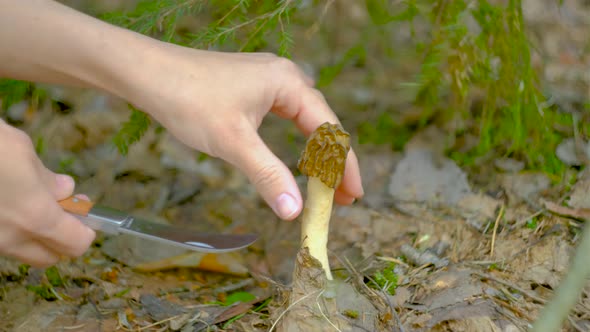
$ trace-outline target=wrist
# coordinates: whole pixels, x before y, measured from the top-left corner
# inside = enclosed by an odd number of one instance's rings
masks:
[[[157,41],[137,33],[103,23],[105,26],[99,28],[103,39],[96,42],[95,48],[98,50],[89,54],[91,61],[85,65],[84,80],[89,82],[94,87],[108,92],[133,103],[141,82],[148,80],[148,60],[156,47]]]
[[[203,55],[209,52],[185,48],[144,36],[134,32],[121,29],[118,35],[107,53],[109,55],[101,60],[102,71],[110,74],[110,78],[104,80],[107,84],[100,87],[127,101],[158,120],[171,116],[170,107],[170,96],[184,97],[178,94],[189,85],[196,91],[205,94],[206,84],[197,89],[189,83],[193,83],[196,77],[201,83],[206,66],[202,65]],[[187,58],[187,50],[191,52]]]

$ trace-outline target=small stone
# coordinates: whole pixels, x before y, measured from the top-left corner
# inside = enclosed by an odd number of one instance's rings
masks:
[[[516,173],[524,169],[525,164],[521,161],[516,160],[511,158],[499,158],[494,161],[494,166],[498,169],[504,172],[511,173]]]
[[[5,113],[8,121],[14,123],[21,123],[25,121],[25,116],[29,105],[27,101],[21,101],[19,102],[14,104],[9,107],[6,113]]]
[[[579,166],[584,164],[584,160],[581,160],[579,153],[586,154],[582,158],[590,159],[590,143],[583,141],[579,142],[581,151],[576,151],[576,141],[572,138],[567,138],[562,141],[556,148],[556,154],[559,159],[564,163],[569,166]]]
[[[389,194],[395,199],[400,201],[441,203],[447,205],[455,205],[463,198],[472,192],[465,173],[450,159],[443,157],[437,162],[433,153],[425,149],[415,149],[407,152],[403,160],[400,161],[392,175],[389,187]]]

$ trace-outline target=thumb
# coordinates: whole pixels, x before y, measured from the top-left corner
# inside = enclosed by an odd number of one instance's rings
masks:
[[[72,177],[64,174],[58,174],[48,171],[46,175],[46,182],[51,193],[56,201],[64,199],[72,195],[74,191],[75,186],[75,182]]]
[[[249,145],[249,149],[236,149],[230,154],[231,156],[228,161],[244,172],[260,194],[267,203],[273,210],[278,217],[285,220],[292,220],[296,218],[301,211],[302,205],[302,199],[299,189],[291,172],[278,157],[274,155],[258,135],[255,135],[256,138]]]

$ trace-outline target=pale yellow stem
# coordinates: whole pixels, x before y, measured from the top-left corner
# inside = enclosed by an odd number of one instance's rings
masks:
[[[307,185],[307,196],[302,219],[302,247],[308,247],[310,255],[318,260],[324,269],[328,280],[332,280],[332,275],[330,270],[327,252],[327,245],[329,230],[329,225],[332,209],[334,193],[334,189],[327,186],[318,178],[314,177],[309,177]]]

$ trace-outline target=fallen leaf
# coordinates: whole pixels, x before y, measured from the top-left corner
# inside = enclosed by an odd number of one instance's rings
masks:
[[[146,310],[149,315],[154,321],[158,321],[162,320],[185,313],[187,311],[182,306],[173,303],[150,294],[142,294],[140,297],[140,302],[144,310]]]
[[[256,303],[264,302],[268,297],[261,297],[245,302],[238,302],[233,305],[229,308],[224,311],[218,316],[214,319],[214,324],[218,324],[238,315],[245,313],[252,309]]]
[[[134,267],[137,271],[150,272],[181,267],[186,267],[195,268],[200,270],[228,274],[238,276],[247,276],[249,271],[245,265],[243,258],[240,254],[235,252],[215,254],[211,253],[191,252],[150,262],[138,264]]]
[[[393,296],[389,295],[388,296],[392,306],[395,308],[402,308],[407,301],[411,298],[412,294],[408,288],[406,287],[400,287],[402,286],[395,288],[395,293]]]

